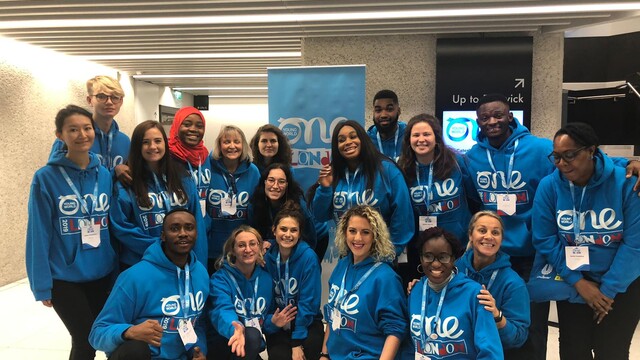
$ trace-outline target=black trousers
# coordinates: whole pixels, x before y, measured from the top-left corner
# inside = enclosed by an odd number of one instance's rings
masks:
[[[72,345],[69,360],[77,360],[94,359],[95,355],[95,349],[88,343],[88,338],[93,322],[103,307],[107,298],[110,285],[110,275],[100,279],[83,283],[77,283],[58,280],[53,280],[52,295],[52,301],[53,307],[71,335]]]
[[[259,330],[251,327],[245,327],[245,357],[240,358],[231,352],[231,347],[227,345],[230,340],[216,333],[208,342],[208,348],[207,359],[214,360],[218,360],[222,359],[227,360],[244,359],[251,360],[260,359],[259,355],[261,351],[263,338]]]
[[[614,299],[613,310],[598,324],[593,319],[594,311],[586,304],[570,303],[566,301],[557,302],[557,307],[559,323],[560,358],[567,360],[597,359],[616,360],[628,360],[630,344],[636,327],[640,318],[640,277],[630,285],[625,293],[618,294]]]
[[[267,348],[269,359],[277,360],[284,359],[292,359],[292,354],[291,333],[288,331],[279,331],[275,333],[266,335],[267,344]],[[302,344],[304,351],[305,358],[308,360],[317,360],[322,349],[322,345],[324,338],[324,327],[321,320],[316,320],[308,327],[308,335]]]
[[[127,340],[122,344],[113,352],[109,358],[109,360],[151,360],[151,351],[148,344],[143,341],[137,340]]]

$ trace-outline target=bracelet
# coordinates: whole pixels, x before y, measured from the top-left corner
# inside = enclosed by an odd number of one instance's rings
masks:
[[[501,322],[503,319],[503,315],[502,311],[499,311],[499,316],[495,317],[494,316],[494,321],[497,323]]]
[[[325,353],[321,352],[319,357],[321,358],[324,357],[330,360],[331,359],[328,353]]]

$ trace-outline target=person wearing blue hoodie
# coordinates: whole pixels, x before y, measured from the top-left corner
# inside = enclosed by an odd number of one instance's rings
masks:
[[[457,271],[453,262],[464,250],[454,235],[439,227],[433,227],[420,233],[417,245],[420,250],[421,268],[424,275],[413,287],[408,299],[411,345],[404,348],[402,359],[490,359],[494,360],[503,359],[503,351],[494,316],[477,299],[482,289],[481,285],[470,279],[461,271]]]
[[[316,191],[312,206],[314,215],[318,221],[327,221],[332,218],[337,222],[348,209],[357,205],[368,205],[374,207],[382,216],[385,221],[395,248],[396,255],[400,255],[414,234],[415,226],[406,219],[413,219],[413,211],[407,186],[401,171],[396,164],[378,152],[360,124],[352,119],[338,123],[334,128],[331,141],[332,155],[331,165],[324,166],[320,171],[318,181],[321,185]]]
[[[245,136],[241,129],[232,125],[224,125],[221,129],[215,142],[214,150],[212,152],[212,172],[207,197],[206,211],[212,220],[211,229],[208,235],[208,267],[210,274],[214,271],[216,259],[221,255],[224,240],[228,238],[232,231],[240,225],[248,223],[248,211],[249,201],[261,176],[256,166],[251,163],[250,150]]]
[[[533,242],[537,251],[565,282],[565,291],[548,292],[545,285],[528,287],[533,297],[557,301],[560,341],[560,359],[592,359],[594,354],[595,358],[628,359],[630,343],[640,316],[640,279],[640,266],[637,261],[640,256],[640,200],[633,190],[635,179],[626,177],[624,168],[615,166],[611,159],[600,150],[598,137],[590,126],[584,123],[569,123],[554,135],[553,150],[549,157],[558,169],[541,181],[534,203],[533,214]]]
[[[210,337],[209,359],[234,359],[239,358],[254,360],[258,358],[265,345],[262,337],[263,333],[270,334],[289,324],[296,317],[296,306],[286,305],[281,312],[279,308],[274,311],[274,296],[273,281],[269,273],[257,264],[263,262],[262,239],[256,230],[246,225],[241,225],[232,231],[224,246],[223,255],[217,264],[218,269],[210,279],[209,319],[216,333]]]
[[[110,241],[108,213],[112,191],[112,178],[108,170],[100,165],[100,161],[96,155],[90,152],[95,135],[91,113],[77,106],[69,105],[57,113],[55,121],[56,135],[64,144],[64,150],[57,151],[45,166],[36,172],[32,181],[28,206],[28,220],[26,236],[26,268],[31,289],[36,300],[54,309],[70,333],[72,340],[70,359],[93,359],[96,353],[87,340],[93,321],[104,305],[110,286],[110,275],[116,268],[116,257]]]
[[[89,339],[94,347],[107,353],[110,360],[138,359],[178,359],[182,360],[193,359],[204,360],[207,352],[204,325],[206,321],[205,305],[209,294],[209,278],[205,267],[197,260],[197,256],[192,250],[197,240],[196,217],[185,208],[175,208],[168,213],[164,220],[161,241],[151,244],[146,251],[142,260],[120,275],[103,309],[95,320]]]
[[[375,146],[380,152],[394,161],[397,161],[401,153],[403,136],[405,131],[406,123],[399,121],[401,111],[396,93],[391,90],[381,90],[376,93],[373,100],[373,119],[374,125],[368,128],[367,133]]]
[[[482,285],[481,293],[478,297],[481,303],[494,317],[504,352],[505,359],[517,360],[530,358],[532,354],[521,348],[528,336],[528,329],[530,322],[529,296],[525,283],[511,267],[508,255],[500,250],[504,233],[502,220],[496,213],[486,210],[475,213],[469,224],[468,235],[469,243],[468,250],[456,262],[456,266],[460,272]]]
[[[162,125],[152,119],[141,123],[134,129],[129,156],[129,163],[132,179],[128,187],[118,180],[110,212],[112,235],[121,244],[119,256],[120,262],[120,270],[123,271],[140,261],[148,246],[159,241],[165,214],[177,207],[186,208],[201,219],[198,193],[189,175],[172,159],[167,150],[167,138]],[[206,265],[207,253],[207,235],[204,221],[198,221],[198,241],[194,248],[199,260]]]
[[[277,308],[283,308],[289,304],[297,307],[298,312],[290,327],[266,336],[269,359],[317,359],[321,351],[324,334],[320,305],[322,289],[321,282],[321,269],[315,252],[308,244],[300,240],[306,224],[299,205],[289,199],[275,216],[273,223],[273,231],[276,243],[268,251],[265,255],[266,268],[274,280],[275,300]]]
[[[337,226],[336,235],[336,245],[342,258],[337,264],[330,277],[328,302],[324,307],[324,315],[327,322],[324,341],[320,358],[328,360],[359,359],[379,359],[390,360],[395,358],[402,342],[407,334],[407,315],[406,300],[399,276],[395,273],[388,263],[395,257],[395,251],[389,237],[389,232],[381,215],[371,206],[359,205],[348,209]]]
[[[130,140],[128,136],[120,131],[117,123],[114,118],[120,110],[125,94],[118,80],[108,76],[102,75],[89,79],[86,84],[87,92],[87,102],[93,110],[93,119],[96,138],[90,150],[97,155],[102,165],[114,172],[119,180],[130,181],[130,174],[125,164],[129,152]],[[58,139],[52,144],[50,159],[54,157],[56,152],[63,149],[64,143]]]

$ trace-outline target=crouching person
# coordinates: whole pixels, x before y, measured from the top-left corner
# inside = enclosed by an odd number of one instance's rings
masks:
[[[205,318],[201,318],[205,304],[209,294],[209,278],[205,267],[197,261],[193,249],[197,235],[195,217],[185,209],[175,209],[167,214],[164,220],[161,241],[152,244],[145,253],[142,260],[119,276],[106,304],[94,323],[88,340],[94,348],[106,352],[110,360],[137,359],[195,359],[202,360],[206,358]]]

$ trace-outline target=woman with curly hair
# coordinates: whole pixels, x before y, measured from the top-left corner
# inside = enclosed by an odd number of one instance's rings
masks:
[[[382,217],[374,208],[365,205],[351,207],[343,216],[336,229],[336,245],[342,258],[336,266],[329,280],[329,295],[328,302],[325,306],[325,319],[328,321],[320,359],[394,359],[402,341],[407,333],[407,314],[406,301],[399,277],[388,263],[395,258],[395,248],[391,241],[387,226]]]
[[[261,173],[271,164],[276,163],[281,163],[291,168],[292,160],[292,151],[288,140],[279,128],[271,124],[267,124],[260,127],[250,142],[251,149],[253,156],[253,163],[257,166]]]

